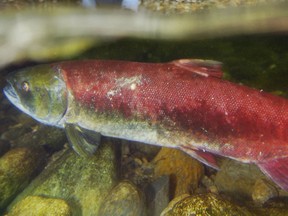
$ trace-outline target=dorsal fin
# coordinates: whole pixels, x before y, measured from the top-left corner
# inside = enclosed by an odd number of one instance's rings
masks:
[[[212,60],[192,59],[180,59],[170,62],[176,66],[189,71],[197,74],[203,76],[207,77],[210,76],[218,78],[223,78],[222,63],[217,61]]]

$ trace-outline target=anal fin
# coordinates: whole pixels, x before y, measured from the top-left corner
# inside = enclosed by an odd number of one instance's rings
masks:
[[[262,171],[264,173],[268,176],[278,185],[283,189],[287,191],[288,191],[288,157],[283,157],[285,158],[279,158],[267,161],[261,163],[257,163],[257,164]]]
[[[79,155],[84,156],[92,156],[96,151],[101,141],[101,134],[97,132],[93,131],[83,128],[76,124],[66,124],[65,127],[66,134],[68,139],[69,143],[72,147]]]
[[[180,149],[188,154],[194,158],[198,160],[206,165],[211,167],[217,170],[219,170],[220,169],[214,156],[214,155],[208,152],[200,150],[193,149],[185,146],[181,146]]]

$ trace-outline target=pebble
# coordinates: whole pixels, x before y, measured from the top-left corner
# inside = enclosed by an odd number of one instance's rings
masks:
[[[246,201],[247,199],[251,199],[254,186],[257,179],[267,179],[257,166],[253,164],[247,164],[228,159],[223,159],[223,163],[221,164],[220,169],[217,173],[215,179],[215,183],[220,193],[224,193],[237,200],[242,201]]]
[[[180,216],[178,215],[187,216],[191,215],[220,216],[229,216],[233,215],[242,216],[248,216],[252,215],[247,209],[238,206],[228,201],[217,195],[210,193],[205,194],[199,194],[191,196],[184,195],[181,197],[171,201],[171,205],[168,206],[161,214],[161,216]]]
[[[72,212],[67,202],[61,199],[52,198],[48,198],[39,196],[27,196],[27,197],[16,204],[11,210],[8,214],[7,216],[37,216],[41,215],[50,216],[72,216]]]
[[[155,173],[155,177],[159,177],[163,175],[170,175],[170,188],[174,188],[172,196],[173,198],[182,194],[189,193],[196,189],[202,176],[203,176],[204,170],[203,166],[201,163],[179,150],[170,148],[162,148],[161,150],[153,160],[153,163],[155,163],[155,167],[154,171]]]
[[[131,182],[127,181],[121,181],[117,186],[113,188],[103,202],[103,203],[100,208],[98,215],[105,216],[117,216],[121,215],[130,216],[140,216],[144,215],[144,200],[137,188]]]
[[[44,152],[42,148],[14,148],[9,151],[0,158],[0,186],[1,190],[0,197],[0,208],[4,209],[8,203],[14,198],[17,193],[24,189],[35,176],[37,174],[41,171],[44,166],[46,161],[46,157]]]
[[[269,182],[262,179],[257,179],[253,188],[252,193],[252,198],[255,203],[259,204],[263,204],[268,200],[270,199],[278,196],[278,192],[276,188],[273,185],[269,184]]]
[[[213,193],[217,194],[219,193],[218,189],[215,184],[214,181],[207,176],[205,175],[201,180],[201,182],[205,187],[207,191]]]
[[[169,186],[170,180],[169,176],[165,175],[160,177],[149,184],[145,187],[144,191],[146,196],[147,210],[147,215],[152,216],[159,216],[160,214],[163,210],[169,204],[170,196],[169,190],[170,188]]]

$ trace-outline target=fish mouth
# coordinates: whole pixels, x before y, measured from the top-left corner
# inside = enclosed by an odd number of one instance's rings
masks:
[[[7,84],[4,88],[3,91],[5,95],[11,103],[15,105],[16,107],[25,113],[30,115],[30,112],[25,108],[24,107],[21,103],[20,99],[17,93],[14,88],[12,83],[7,80]]]

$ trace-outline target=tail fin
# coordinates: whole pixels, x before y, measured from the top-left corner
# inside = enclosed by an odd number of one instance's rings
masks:
[[[287,191],[288,191],[288,157],[283,157],[285,158],[279,158],[267,161],[260,163],[257,164],[262,171],[268,176],[277,184],[283,189]]]

